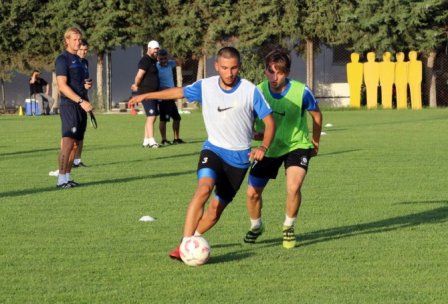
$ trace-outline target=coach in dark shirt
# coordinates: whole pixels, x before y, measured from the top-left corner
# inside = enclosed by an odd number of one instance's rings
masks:
[[[61,148],[59,156],[59,173],[57,185],[59,189],[71,188],[80,185],[71,179],[71,170],[73,163],[74,156],[78,147],[79,141],[83,140],[87,122],[87,113],[93,110],[92,106],[88,100],[87,91],[91,86],[91,82],[84,82],[87,77],[84,67],[81,62],[81,58],[77,54],[81,40],[81,31],[77,28],[72,27],[67,29],[64,36],[65,51],[56,58],[55,66],[57,82],[61,97],[60,110],[62,138]]]
[[[141,94],[152,92],[159,90],[159,81],[157,65],[157,58],[160,47],[159,43],[153,40],[148,43],[148,49],[146,54],[140,59],[138,66],[138,70],[134,82],[131,87],[132,91]],[[150,148],[158,148],[159,146],[155,140],[154,135],[154,125],[158,115],[159,115],[158,104],[158,100],[145,100],[142,102],[147,118],[144,130],[144,136],[143,147]]]

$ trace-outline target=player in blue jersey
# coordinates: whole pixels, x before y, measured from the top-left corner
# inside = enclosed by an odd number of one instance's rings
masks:
[[[62,189],[76,186],[79,184],[72,180],[70,174],[75,154],[79,141],[83,140],[87,122],[87,113],[93,109],[89,101],[86,92],[91,87],[91,83],[84,83],[88,75],[85,74],[85,70],[80,58],[77,54],[81,41],[81,31],[74,27],[67,29],[64,35],[65,51],[57,57],[55,64],[56,78],[59,91],[61,96],[60,109],[60,114],[62,125],[62,137],[61,148],[59,156],[59,173],[57,187]]]
[[[317,103],[310,89],[302,83],[288,78],[291,66],[291,62],[288,54],[281,50],[274,50],[265,57],[265,74],[267,79],[258,85],[264,96],[272,109],[276,127],[275,135],[270,147],[261,161],[255,161],[251,168],[249,175],[249,186],[247,192],[247,207],[251,222],[251,228],[247,233],[244,239],[245,243],[253,243],[263,233],[264,227],[261,220],[262,196],[263,191],[270,179],[275,179],[281,164],[285,166],[286,184],[286,196],[285,219],[283,225],[283,247],[287,249],[294,248],[296,244],[296,240],[294,232],[294,226],[302,199],[301,190],[308,168],[311,157],[317,155],[318,151],[322,124],[322,115]],[[310,137],[307,122],[307,111],[313,120],[312,137]]]
[[[89,63],[86,57],[87,57],[89,45],[86,39],[81,39],[80,47],[79,48],[77,53],[80,58],[85,71],[85,77],[86,77],[85,81],[86,87],[92,87],[92,80],[89,75]],[[82,139],[79,143],[78,148],[76,152],[74,161],[73,166],[73,168],[86,167],[86,165],[81,161],[81,157],[83,149],[83,141]],[[85,96],[88,96],[87,88],[85,94]]]
[[[203,79],[183,88],[173,88],[161,91],[137,96],[131,99],[128,103],[133,104],[145,99],[159,99],[164,100],[184,98],[191,102],[196,100],[202,104],[202,113],[208,137],[204,144],[199,158],[197,174],[198,180],[198,185],[192,199],[189,204],[184,225],[183,240],[194,235],[201,235],[214,226],[219,219],[223,211],[233,199],[241,185],[250,164],[250,160],[261,160],[271,143],[275,130],[275,126],[270,108],[260,91],[254,84],[238,76],[241,64],[240,54],[234,47],[225,47],[218,52],[214,67],[219,75]],[[265,125],[265,130],[261,145],[251,150],[252,128],[255,117],[261,118]],[[180,259],[179,246],[169,254],[171,258]],[[204,213],[204,207],[214,189],[214,195],[208,204],[208,208]]]
[[[176,105],[175,100],[166,100],[159,103],[159,114],[160,118],[159,127],[160,133],[162,138],[161,145],[164,146],[171,144],[180,144],[185,142],[179,137],[181,117],[178,110]],[[160,85],[161,90],[174,87],[175,86],[173,69],[175,69],[177,65],[176,60],[172,60],[168,59],[168,53],[166,49],[161,49],[158,54],[158,59],[157,66]],[[170,120],[171,117],[173,120],[173,141],[171,142],[167,140],[166,129],[166,125]]]

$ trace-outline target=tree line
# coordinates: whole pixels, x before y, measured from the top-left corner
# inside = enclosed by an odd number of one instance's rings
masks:
[[[279,46],[307,57],[308,83],[312,85],[312,70],[313,54],[319,52],[320,46],[344,46],[349,50],[365,54],[369,51],[375,51],[378,57],[385,51],[395,52],[417,50],[425,64],[425,82],[431,84],[434,76],[431,72],[438,52],[448,47],[448,0],[415,1],[411,0],[292,0],[139,0],[3,0],[0,5],[0,79],[2,86],[3,106],[5,102],[3,82],[10,80],[13,72],[29,73],[34,68],[53,71],[55,58],[63,49],[63,32],[70,26],[77,26],[82,30],[97,58],[96,93],[96,108],[105,109],[110,93],[110,79],[103,85],[103,73],[110,66],[111,52],[118,47],[124,48],[135,45],[143,45],[153,39],[159,40],[177,58],[202,58],[213,55],[218,48],[225,45],[234,45],[241,51],[244,63],[243,76],[257,83],[262,77],[262,58],[269,49]],[[435,96],[424,94],[432,107],[436,105]],[[433,92],[435,88],[428,87],[428,92]]]

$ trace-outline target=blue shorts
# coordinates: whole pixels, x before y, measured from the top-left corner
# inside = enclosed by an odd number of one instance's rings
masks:
[[[147,117],[148,116],[157,116],[159,115],[158,104],[158,100],[143,100],[142,103]]]
[[[62,137],[69,137],[79,141],[84,139],[84,135],[86,130],[87,122],[87,113],[82,109],[80,105],[71,102],[69,103],[60,105],[60,116],[62,124]]]

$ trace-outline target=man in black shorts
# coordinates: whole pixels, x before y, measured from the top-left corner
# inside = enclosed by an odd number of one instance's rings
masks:
[[[77,54],[81,41],[81,32],[78,28],[70,27],[65,32],[64,37],[65,51],[57,57],[55,64],[56,76],[58,88],[61,96],[60,110],[60,114],[62,125],[62,135],[61,148],[59,156],[59,173],[57,187],[63,189],[77,186],[79,184],[72,180],[70,174],[74,158],[79,142],[83,140],[87,122],[87,112],[92,111],[92,106],[88,100],[86,90],[91,88],[91,83],[85,83],[84,81],[87,77],[80,58]]]
[[[284,163],[286,179],[286,188],[285,219],[283,225],[283,248],[290,249],[296,246],[294,227],[302,200],[301,190],[308,168],[311,157],[318,154],[322,122],[322,115],[317,102],[311,90],[304,84],[298,81],[288,78],[291,67],[291,60],[288,52],[276,48],[265,57],[265,73],[266,79],[258,86],[272,109],[276,127],[273,141],[262,160],[256,161],[252,164],[248,180],[249,185],[247,191],[247,205],[251,226],[244,239],[245,243],[254,243],[264,230],[264,226],[261,217],[261,210],[263,202],[262,194],[270,179],[275,179],[280,167]],[[312,136],[308,133],[307,112],[312,120]],[[259,133],[254,138],[261,137],[263,130],[263,125],[257,125]]]
[[[163,101],[159,103],[160,120],[159,127],[160,132],[162,139],[161,143],[163,146],[171,144],[171,142],[167,140],[166,131],[166,123],[170,121],[171,117],[173,120],[173,144],[180,144],[185,142],[179,138],[180,124],[181,116],[180,118],[179,112],[176,105],[175,100],[170,100],[168,101]],[[171,88],[175,86],[173,69],[176,69],[177,61],[168,59],[168,52],[164,49],[160,49],[158,56],[158,61],[157,66],[159,73],[160,89],[166,89]]]
[[[141,58],[138,64],[138,70],[134,82],[131,86],[132,91],[141,94],[158,91],[159,89],[159,81],[157,65],[157,57],[160,47],[159,43],[153,40],[148,43],[147,53]],[[155,140],[154,135],[154,125],[158,115],[159,115],[158,104],[158,100],[149,100],[149,99],[142,102],[147,118],[145,123],[143,147],[148,148],[158,148],[159,146]]]
[[[195,235],[200,235],[211,229],[218,221],[222,213],[234,198],[243,180],[251,160],[261,160],[270,144],[274,133],[275,127],[270,108],[261,93],[254,84],[245,79],[240,78],[241,57],[239,51],[232,47],[224,47],[218,51],[215,62],[215,69],[218,75],[199,80],[189,86],[172,88],[133,97],[128,103],[132,105],[148,98],[167,100],[177,99],[185,97],[189,102],[200,102],[202,106],[202,112],[208,139],[204,142],[199,161],[197,173],[198,182],[197,187],[188,207],[184,225],[183,242]],[[251,149],[252,127],[255,117],[259,117],[266,124],[262,145],[256,149]],[[169,253],[170,258],[181,260],[180,245]],[[208,207],[205,211],[205,205],[209,201]]]

